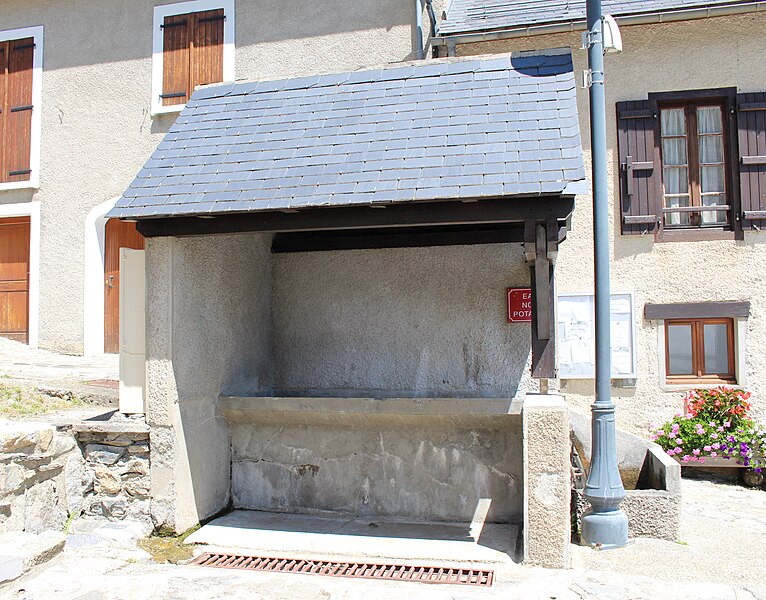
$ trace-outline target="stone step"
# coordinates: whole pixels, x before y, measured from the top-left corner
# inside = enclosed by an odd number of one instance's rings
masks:
[[[5,532],[0,534],[0,584],[16,579],[24,574],[34,567],[47,562],[56,556],[63,550],[66,540],[66,535],[62,532],[49,530],[36,534],[20,531]]]

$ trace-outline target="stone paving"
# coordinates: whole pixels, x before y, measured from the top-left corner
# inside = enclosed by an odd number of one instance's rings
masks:
[[[76,525],[63,553],[51,563],[0,589],[0,598],[33,600],[53,598],[60,600],[269,598],[274,599],[382,599],[399,598],[472,600],[482,598],[567,600],[572,599],[721,599],[725,600],[766,599],[766,492],[713,481],[683,480],[682,543],[642,539],[623,549],[599,553],[583,547],[573,547],[573,568],[569,570],[546,570],[515,565],[496,569],[496,583],[490,588],[341,579],[307,575],[252,573],[198,567],[155,564],[135,543],[141,531],[130,526],[88,527]]]
[[[63,355],[40,349],[34,349],[18,342],[0,338],[0,375],[14,380],[48,384],[58,382],[84,382],[98,380],[108,380],[117,381],[119,355],[111,354],[89,357]]]

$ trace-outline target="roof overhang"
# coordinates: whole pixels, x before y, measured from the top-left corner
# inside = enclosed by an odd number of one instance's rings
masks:
[[[445,46],[508,39],[581,31],[586,30],[586,21],[584,17],[539,22],[522,25],[518,25],[510,22],[503,26],[483,27],[479,25],[469,27],[440,30],[431,41],[432,46]],[[703,6],[672,8],[660,10],[629,12],[618,14],[612,13],[620,26],[643,25],[683,21],[766,11],[766,1],[752,1],[732,0],[734,1]],[[609,11],[605,6],[605,13]]]
[[[525,222],[556,220],[564,227],[573,208],[574,195],[586,191],[571,53],[559,49],[481,59],[429,61],[386,69],[280,81],[214,86],[198,90],[108,217],[139,221],[138,230],[147,237],[256,232],[276,233],[275,247],[289,252],[290,248],[413,245],[521,241]]]

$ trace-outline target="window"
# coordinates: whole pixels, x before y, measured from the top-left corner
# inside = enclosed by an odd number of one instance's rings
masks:
[[[29,28],[0,32],[0,189],[37,187],[39,183],[39,162],[42,50],[42,27]]]
[[[197,86],[234,80],[234,11],[233,0],[195,0],[174,4],[155,7],[154,30],[152,113],[157,114],[180,111],[186,103]]]
[[[729,207],[726,201],[723,105],[719,104],[706,105],[690,102],[680,105],[668,106],[660,108],[662,178],[663,182],[663,218],[665,227],[690,227],[721,226],[729,223]],[[700,210],[702,207],[713,207],[718,210]]]
[[[750,311],[750,303],[746,301],[725,301],[721,302],[699,302],[667,304],[646,303],[643,316],[650,321],[658,321],[660,382],[661,386],[712,386],[728,383],[745,384],[743,379],[745,372],[747,321]]]
[[[762,195],[760,182],[766,169],[766,155],[762,141],[766,132],[766,93],[738,94],[736,88],[716,89],[653,93],[647,99],[617,103],[618,147],[620,166],[620,204],[623,235],[654,233],[657,241],[742,238],[743,230],[760,231],[766,224],[766,195]]]
[[[666,374],[668,383],[720,382],[735,383],[734,350],[734,327],[732,319],[692,319],[688,320],[665,320],[666,337]]]

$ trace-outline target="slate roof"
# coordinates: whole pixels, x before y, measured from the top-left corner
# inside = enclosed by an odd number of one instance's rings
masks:
[[[545,194],[574,194],[585,190],[570,184],[584,180],[572,61],[568,49],[479,60],[432,61],[398,67],[287,80],[213,86],[196,91],[153,154],[111,212],[110,217],[137,218],[278,210],[308,207]]]
[[[474,32],[498,29],[508,29],[545,24],[585,20],[585,0],[451,0],[447,10],[447,18],[439,25],[439,34],[443,36],[453,34]],[[603,0],[603,13],[615,16],[624,16],[651,12],[674,11],[684,9],[745,3],[747,0]]]

